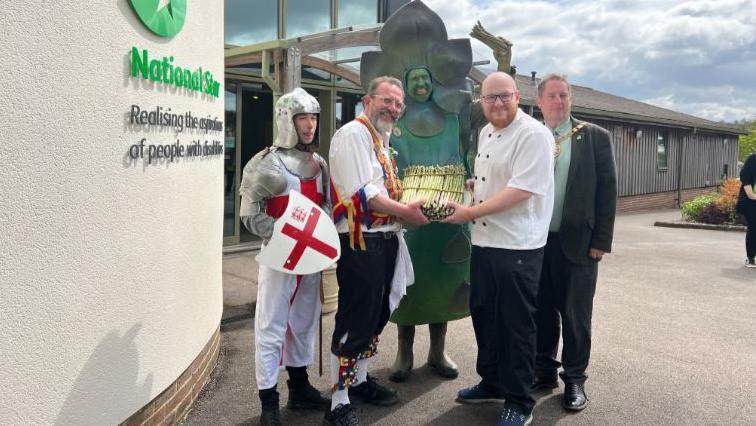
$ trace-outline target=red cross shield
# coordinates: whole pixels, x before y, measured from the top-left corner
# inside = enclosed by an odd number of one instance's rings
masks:
[[[285,211],[276,221],[274,225],[273,235],[267,244],[263,246],[256,259],[260,264],[288,274],[304,275],[322,271],[335,263],[340,256],[340,245],[337,231],[329,215],[309,199],[293,189],[289,195],[289,202]]]

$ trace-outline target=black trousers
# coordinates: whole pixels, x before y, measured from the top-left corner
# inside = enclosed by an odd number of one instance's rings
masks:
[[[534,318],[539,279],[543,255],[543,248],[532,250],[510,250],[472,246],[470,308],[478,349],[476,368],[484,387],[506,398],[506,405],[514,407],[526,414],[533,412],[534,400],[529,393],[533,382],[536,342],[536,328]]]
[[[559,375],[565,383],[584,383],[587,378],[585,373],[589,362],[591,343],[591,326],[592,312],[597,276],[597,262],[593,261],[586,265],[578,265],[571,262],[565,257],[559,238],[559,233],[549,233],[544,255],[544,260],[538,295],[538,311],[536,315],[538,334],[538,345],[536,361],[536,378],[556,378],[558,367],[563,366],[563,372]],[[563,341],[562,358],[561,363],[556,359],[560,334],[560,324]]]
[[[337,263],[337,277],[339,289],[334,331],[331,343],[331,352],[335,355],[349,358],[356,357],[368,348],[374,336],[379,335],[387,323],[390,315],[389,303],[390,285],[393,277],[398,249],[398,240],[395,234],[386,235],[382,234],[364,233],[366,251],[350,249],[348,235],[340,235],[341,256]]]
[[[746,223],[747,228],[745,241],[746,245],[746,254],[749,259],[753,259],[756,255],[756,206],[751,206],[748,212],[743,216]]]

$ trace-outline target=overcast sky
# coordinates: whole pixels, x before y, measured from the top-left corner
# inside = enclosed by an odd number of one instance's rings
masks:
[[[716,121],[725,120],[756,119],[756,0],[677,1],[663,0],[562,0],[540,1],[464,0],[423,0],[445,21],[450,38],[466,37],[477,19],[491,32],[509,39],[514,43],[512,61],[520,74],[529,75],[531,71],[537,71],[539,76],[552,72],[567,74],[572,83]],[[489,49],[473,39],[474,60],[493,59]]]

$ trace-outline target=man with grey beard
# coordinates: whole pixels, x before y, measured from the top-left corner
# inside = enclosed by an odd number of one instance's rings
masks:
[[[405,205],[398,201],[401,194],[401,186],[389,144],[390,132],[404,108],[402,83],[393,77],[378,77],[371,82],[363,99],[365,111],[353,121],[340,128],[333,136],[329,154],[334,202],[334,221],[340,236],[341,256],[337,264],[337,277],[339,285],[338,305],[331,345],[332,402],[323,423],[327,425],[354,425],[359,424],[350,405],[350,398],[377,405],[393,405],[398,401],[397,392],[380,384],[367,373],[369,358],[376,354],[378,338],[413,275],[409,253],[401,233],[401,221],[423,226],[429,222],[421,211],[423,200]]]

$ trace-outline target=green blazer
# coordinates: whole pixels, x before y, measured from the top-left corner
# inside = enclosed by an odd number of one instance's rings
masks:
[[[573,136],[570,161],[561,226],[559,230],[561,245],[566,257],[575,264],[589,264],[595,261],[589,257],[589,249],[594,248],[611,253],[617,194],[616,171],[610,132],[601,127],[572,118],[574,125],[584,123],[585,127]]]

